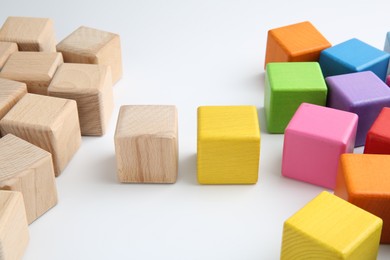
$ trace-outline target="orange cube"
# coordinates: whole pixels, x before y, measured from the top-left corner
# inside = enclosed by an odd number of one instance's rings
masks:
[[[293,62],[314,61],[318,61],[319,59],[320,52],[325,49],[331,47],[331,45],[317,29],[309,22],[303,22],[286,26],[269,30],[268,33],[265,63],[264,68],[268,62]]]
[[[343,154],[340,159],[336,184],[334,194],[363,209],[383,219],[383,226],[381,238],[381,243],[390,244],[390,176],[389,172],[390,166],[390,155],[364,154]]]

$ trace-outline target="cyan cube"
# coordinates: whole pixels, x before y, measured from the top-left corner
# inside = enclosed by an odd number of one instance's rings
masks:
[[[382,51],[366,43],[355,38],[349,40],[324,50],[321,52],[319,61],[324,77],[366,71],[371,71],[377,75],[382,81],[385,81],[386,77],[390,54],[384,51]]]
[[[359,72],[327,77],[326,80],[329,90],[327,106],[333,108],[355,113],[359,116],[355,146],[361,146],[365,144],[366,136],[370,128],[379,114],[383,107],[390,107],[390,88],[370,70],[365,72]]]

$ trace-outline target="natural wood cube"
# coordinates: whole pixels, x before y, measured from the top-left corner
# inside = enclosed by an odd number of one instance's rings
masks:
[[[50,52],[13,52],[0,73],[0,77],[23,82],[27,84],[28,92],[43,95],[47,95],[47,89],[59,65],[63,64],[63,59],[61,53]]]
[[[76,101],[27,93],[0,121],[0,130],[3,135],[10,133],[15,135],[51,153],[54,167],[55,175],[58,176],[66,166],[80,146],[81,142],[81,138]]]
[[[116,34],[95,29],[87,27],[81,26],[63,40],[57,45],[57,51],[62,52],[65,62],[70,63],[79,63],[102,64],[111,66],[112,74],[112,84],[116,83],[122,76],[122,62],[121,51],[120,36]]]
[[[11,54],[19,50],[16,43],[8,42],[0,42],[0,71]]]
[[[1,167],[0,178],[0,189],[5,190],[20,191],[23,195],[28,223],[31,223],[50,209],[57,204],[57,193],[52,158],[50,153],[11,134],[8,134],[0,139],[0,163]]]
[[[390,163],[390,155],[374,154],[343,154],[340,159],[336,185],[334,192],[334,194],[363,209],[379,217],[383,220],[383,226],[381,238],[381,243],[390,244],[390,177],[389,173]]]
[[[74,99],[77,103],[81,132],[82,135],[102,135],[104,134],[113,110],[114,103],[113,98],[113,93],[110,67],[105,65],[89,64],[76,64],[64,63],[58,69],[48,89],[48,95],[63,98]]]
[[[9,80],[0,78],[0,119],[4,117],[13,106],[27,93],[27,88],[25,83]]]
[[[258,178],[260,151],[260,130],[257,111],[255,106],[203,106],[198,108],[198,127],[197,150],[197,170],[198,182],[202,184],[253,184],[257,182]]]
[[[0,41],[13,42],[17,43],[20,51],[37,51],[56,52],[56,43],[53,23],[51,19],[43,18],[21,17],[8,17],[0,30]]]
[[[375,260],[377,256],[382,225],[382,220],[378,217],[351,204],[325,191],[320,194],[287,220],[284,222],[281,255],[281,260],[302,259],[333,259],[356,260],[360,259],[371,260]]]
[[[0,260],[9,260],[22,259],[29,241],[29,232],[23,198],[21,192],[7,191],[0,191]]]
[[[177,112],[175,106],[134,105],[136,106],[122,106],[119,113],[115,136],[115,146],[118,174],[119,182],[154,183],[173,183],[176,181],[178,168],[178,135]]]

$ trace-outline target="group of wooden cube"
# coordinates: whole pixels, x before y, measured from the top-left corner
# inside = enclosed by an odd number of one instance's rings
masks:
[[[268,133],[284,133],[284,143],[282,159],[282,175],[291,178],[334,190],[334,195],[325,192],[321,194],[285,222],[283,234],[281,259],[321,258],[325,257],[345,259],[376,259],[379,243],[390,243],[390,216],[388,209],[390,205],[390,176],[388,172],[390,163],[390,93],[388,72],[390,57],[390,44],[389,33],[386,37],[384,50],[378,49],[354,37],[333,47],[310,22],[303,22],[269,30],[268,34],[265,66],[266,70],[264,103]],[[353,154],[354,148],[365,145],[364,154]]]
[[[19,259],[23,254],[29,238],[27,226],[57,204],[57,195],[55,177],[60,175],[80,147],[82,135],[100,136],[104,134],[113,110],[113,86],[122,76],[121,48],[119,35],[87,27],[80,27],[57,44],[52,20],[44,18],[16,17],[9,17],[0,30],[0,130],[1,134],[0,145],[0,227],[0,259]]]

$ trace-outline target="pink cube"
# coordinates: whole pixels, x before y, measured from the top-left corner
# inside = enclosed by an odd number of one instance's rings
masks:
[[[331,189],[335,187],[339,158],[342,153],[352,153],[354,148],[358,121],[358,116],[353,113],[320,106],[306,103],[302,103],[289,123],[285,131],[282,164],[282,175],[288,177],[320,186]]]

